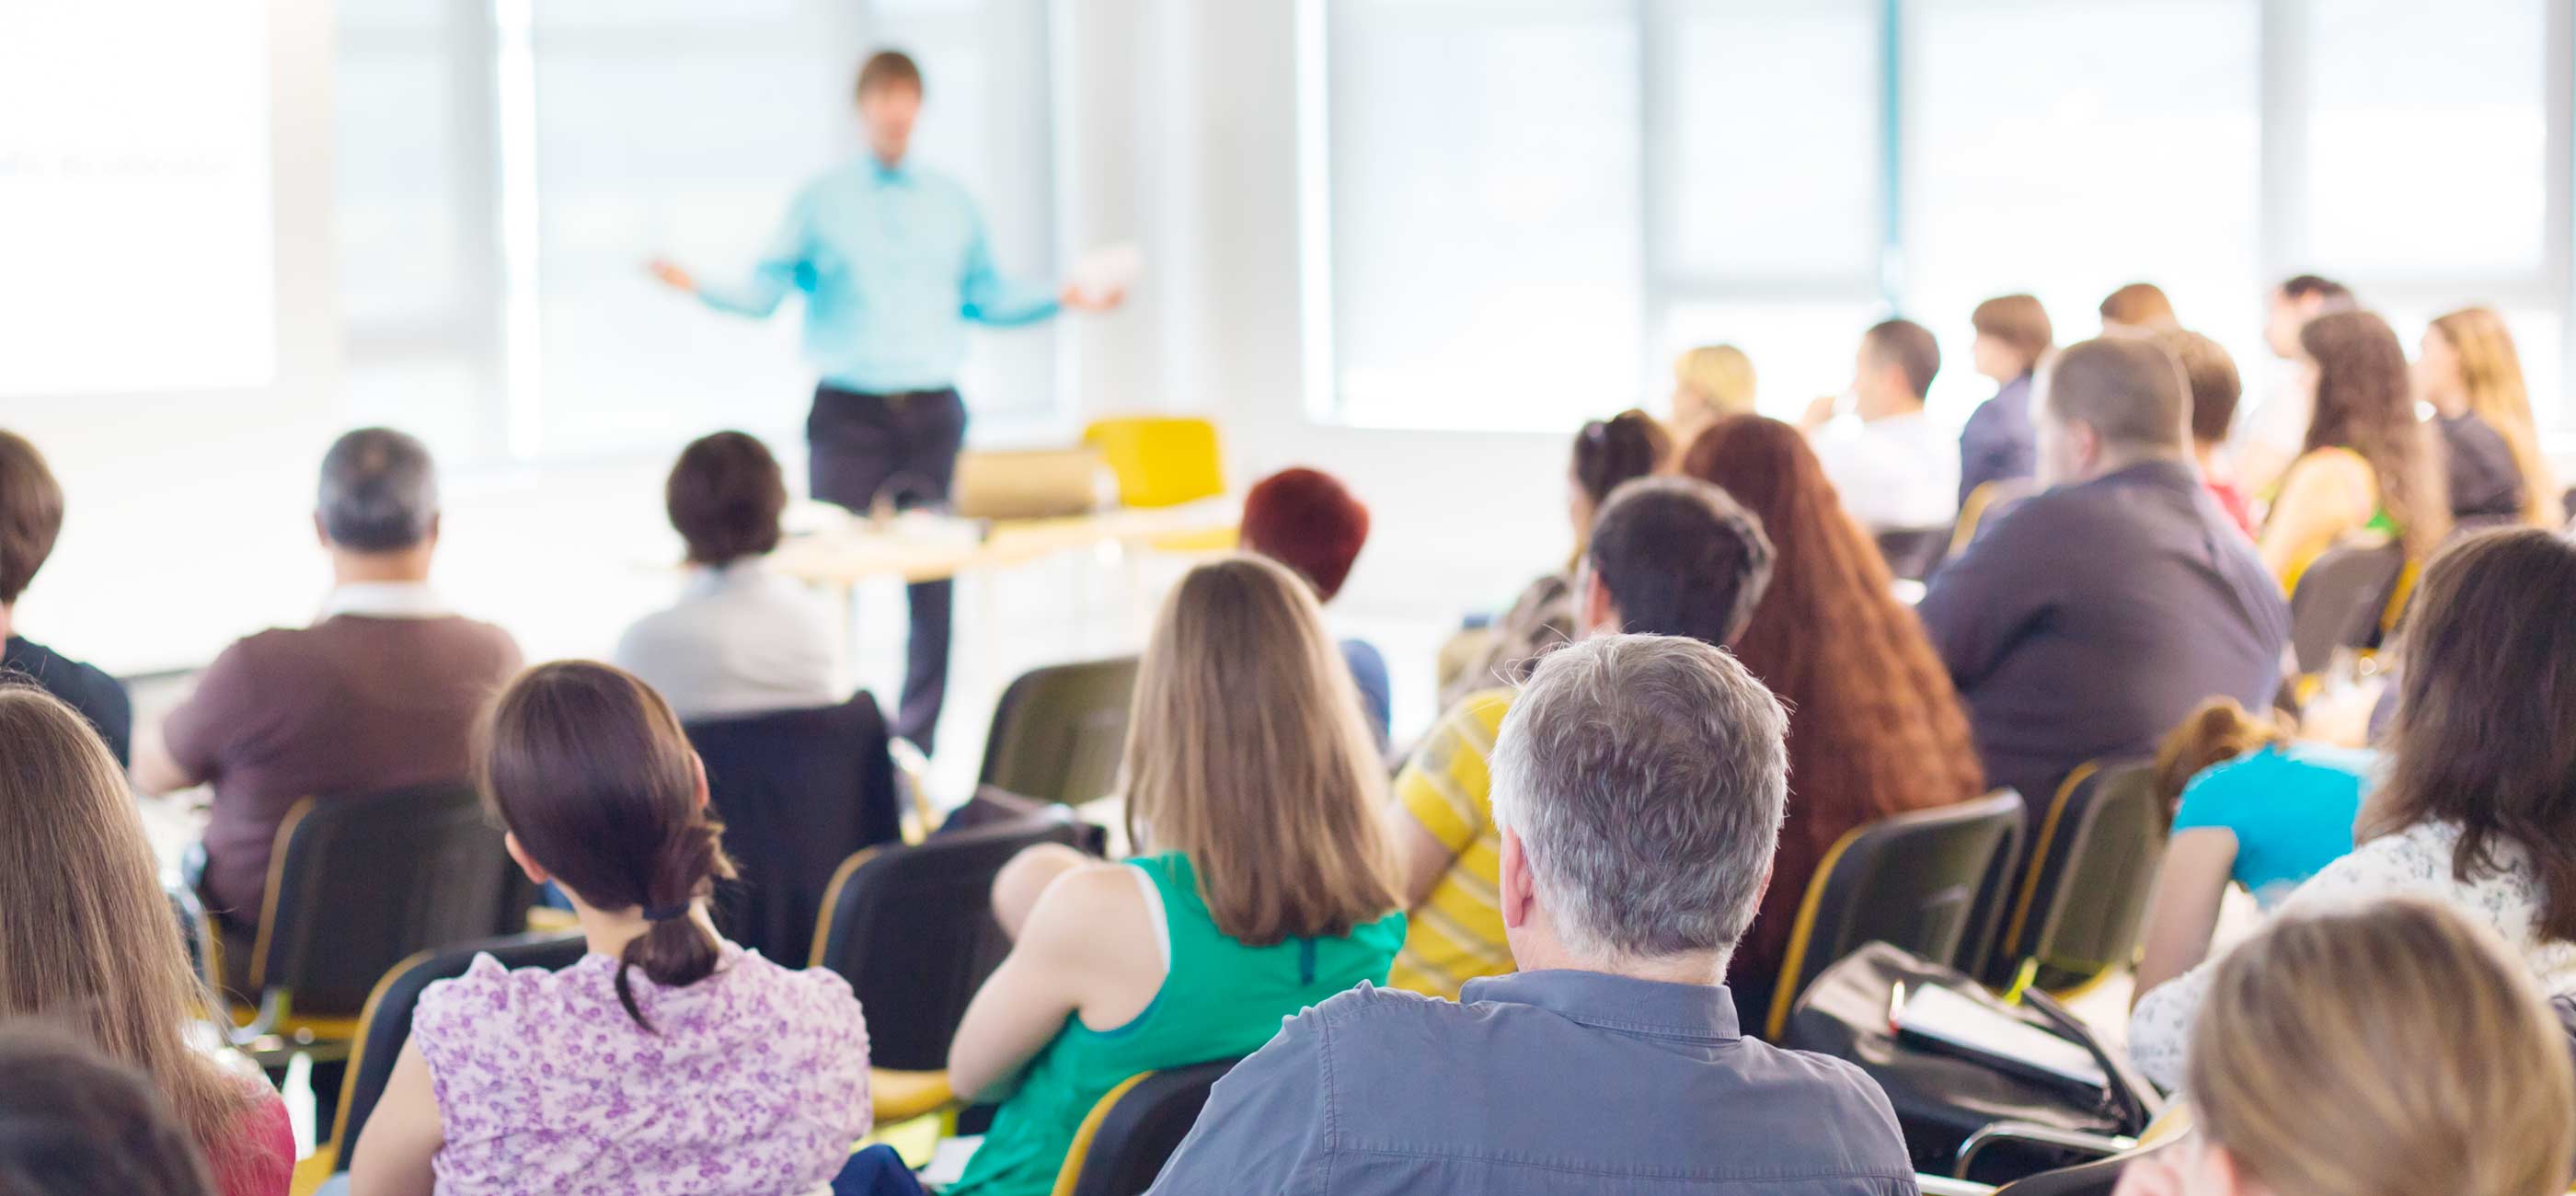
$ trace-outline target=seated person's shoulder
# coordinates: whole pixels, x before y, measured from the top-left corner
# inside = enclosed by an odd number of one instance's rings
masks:
[[[557,988],[580,963],[560,974],[541,968],[509,969],[489,954],[478,954],[461,977],[432,982],[421,991],[412,1020],[416,1037],[424,1042],[464,1043],[494,1036],[507,1037],[515,1033],[515,1022],[544,994]]]

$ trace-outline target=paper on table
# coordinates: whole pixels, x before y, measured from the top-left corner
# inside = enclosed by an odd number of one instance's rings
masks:
[[[1120,242],[1094,248],[1084,253],[1074,265],[1069,282],[1086,295],[1097,297],[1131,290],[1141,274],[1143,264],[1140,248],[1134,242]]]

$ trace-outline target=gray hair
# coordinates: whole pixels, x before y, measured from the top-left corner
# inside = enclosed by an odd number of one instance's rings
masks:
[[[1549,652],[1510,706],[1493,754],[1491,799],[1496,818],[1521,838],[1538,891],[1569,951],[1599,960],[1652,959],[1699,951],[1731,952],[1756,913],[1783,820],[1787,785],[1786,710],[1770,691],[1724,649],[1684,637],[1617,635],[1580,641]]]
[[[440,504],[434,468],[428,449],[416,438],[392,429],[375,427],[353,430],[337,440],[323,459],[316,508],[324,533],[335,546],[357,552],[390,552],[414,547],[429,535]]]

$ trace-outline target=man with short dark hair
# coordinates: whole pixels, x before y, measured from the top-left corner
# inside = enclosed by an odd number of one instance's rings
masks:
[[[1501,826],[1495,902],[1520,974],[1471,980],[1456,1003],[1362,985],[1301,1014],[1224,1078],[1156,1183],[1154,1193],[1254,1192],[1322,1196],[1521,1196],[1636,1191],[1783,1196],[1910,1196],[1917,1184],[1888,1098],[1854,1065],[1744,1038],[1724,976],[1768,882],[1786,799],[1785,709],[1763,684],[1720,648],[1685,637],[1614,635],[1585,640],[1547,655],[1514,702],[1493,754],[1493,815]]]
[[[2241,378],[2231,356],[2213,340],[2196,332],[2174,330],[2156,335],[2154,341],[2173,355],[2182,369],[2188,389],[2192,448],[2204,485],[2234,523],[2251,537],[2255,530],[2250,505],[2239,484],[2226,444],[2242,392]]]
[[[19,634],[14,620],[18,600],[51,554],[64,521],[64,493],[41,453],[23,437],[0,429],[0,642],[0,684],[31,683],[63,700],[93,725],[121,764],[130,760],[131,702],[123,686],[104,671],[62,655]]]
[[[2203,700],[2222,695],[2259,709],[2276,691],[2289,617],[2277,585],[2244,535],[2232,526],[2197,478],[2188,449],[2189,400],[2182,370],[2167,350],[2148,338],[2118,337],[2082,342],[2063,351],[2041,382],[2038,429],[2042,491],[1988,521],[1968,548],[1936,574],[1918,612],[1971,714],[1972,728],[1991,783],[2016,788],[2035,811],[2045,809],[2064,777],[2087,760],[2151,755],[2161,737]]]
[[[676,604],[643,617],[621,635],[611,659],[659,692],[683,719],[726,718],[835,704],[846,696],[835,685],[834,635],[830,620],[802,585],[767,570],[764,559],[781,541],[786,492],[781,469],[763,442],[740,431],[725,431],[704,437],[683,448],[666,481],[666,513],[686,545],[688,574]]]
[[[1488,757],[1515,697],[1510,689],[1490,689],[1463,698],[1433,727],[1397,779],[1388,818],[1412,918],[1406,943],[1391,971],[1391,985],[1433,995],[1455,996],[1468,979],[1507,972],[1513,967],[1496,895],[1500,827],[1491,813]],[[1687,477],[1645,477],[1622,484],[1604,501],[1577,569],[1573,593],[1578,637],[1628,633],[1682,636],[1720,646],[1742,632],[1770,579],[1774,552],[1757,519],[1718,488]]]
[[[765,319],[791,291],[804,296],[804,355],[820,376],[807,426],[811,496],[865,515],[879,508],[937,507],[947,503],[968,416],[954,383],[966,355],[968,326],[1015,327],[1047,320],[1061,309],[1108,310],[1123,296],[1067,286],[1055,293],[1004,277],[997,268],[980,212],[959,182],[910,162],[910,139],[924,96],[922,72],[909,56],[888,49],[871,56],[859,72],[854,96],[868,151],[859,159],[813,180],[799,193],[748,280],[735,286],[701,281],[669,262],[652,263],[658,278],[722,311]],[[927,752],[932,749],[946,684],[954,582],[945,578],[912,583],[907,591],[911,622],[906,679],[892,729]]]
[[[469,777],[469,731],[483,704],[521,665],[519,649],[501,628],[457,617],[427,583],[440,525],[433,461],[418,440],[388,428],[349,432],[333,445],[323,462],[313,520],[335,580],[318,622],[303,629],[272,629],[233,643],[204,671],[190,697],[166,717],[160,751],[140,753],[133,770],[137,789],[156,795],[210,782],[214,794],[201,890],[210,908],[238,930],[258,919],[273,839],[288,810],[306,797],[328,800]]]
[[[1925,413],[1925,397],[1942,364],[1937,341],[1929,330],[1909,320],[1891,319],[1866,331],[1856,356],[1851,393],[1856,421],[1836,421],[1838,396],[1818,398],[1800,422],[1845,508],[1873,532],[1945,527],[1956,517],[1961,464],[1956,436],[1933,423]]]
[[[2268,384],[2263,398],[2236,428],[2231,442],[2239,483],[2250,493],[2267,493],[2303,451],[2314,396],[2287,365]],[[2283,281],[2269,296],[2264,333],[2266,344],[2283,364],[2301,361],[2300,333],[2306,324],[2321,314],[2357,308],[2357,297],[2345,284],[2313,274],[2298,274]]]

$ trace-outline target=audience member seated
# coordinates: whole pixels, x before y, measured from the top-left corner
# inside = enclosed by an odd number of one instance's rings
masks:
[[[1009,863],[994,885],[994,913],[1015,944],[967,1010],[949,1055],[949,1080],[958,1093],[1001,1102],[989,1132],[949,1196],[1040,1196],[1049,1190],[1082,1120],[1110,1089],[1138,1072],[1245,1056],[1270,1039],[1284,1018],[1363,981],[1382,982],[1403,935],[1384,836],[1373,816],[1387,784],[1347,674],[1324,631],[1310,587],[1281,565],[1244,555],[1195,567],[1168,598],[1142,658],[1124,767],[1130,840],[1153,854],[1110,865],[1058,846],[1033,849]]]
[[[1395,780],[1395,800],[1386,813],[1402,876],[1402,897],[1412,920],[1391,981],[1398,988],[1453,998],[1467,980],[1513,970],[1498,898],[1501,832],[1491,807],[1489,757],[1514,696],[1509,688],[1471,694],[1442,717]],[[1719,489],[1694,479],[1657,477],[1625,483],[1604,504],[1583,560],[1577,637],[1625,632],[1685,636],[1716,645],[1730,642],[1745,629],[1770,579],[1774,552],[1758,521]]]
[[[2022,502],[1989,525],[1935,577],[1917,612],[1968,707],[1989,784],[2015,788],[2034,811],[2045,810],[2064,776],[2087,759],[2150,755],[2163,735],[2209,696],[2229,696],[2253,706],[2275,692],[2289,624],[2286,603],[2249,544],[2204,492],[2183,442],[2187,403],[2181,372],[2163,348],[2139,338],[2103,338],[2069,347],[2058,355],[2038,409],[2041,481],[2051,488]]]
[[[2151,335],[2180,327],[2174,308],[2165,293],[2155,283],[2135,282],[2116,288],[2097,306],[2104,335]]]
[[[140,1070],[114,1061],[47,1024],[27,1022],[0,1029],[0,1121],[0,1190],[15,1196],[212,1196],[217,1190],[170,1102]]]
[[[834,682],[836,655],[832,623],[801,584],[768,571],[764,558],[779,545],[787,493],[780,467],[762,441],[730,430],[688,444],[670,472],[665,490],[667,517],[686,545],[688,576],[677,604],[636,621],[619,639],[612,659],[660,693],[683,720],[735,717],[836,704],[845,696]]]
[[[19,634],[14,619],[17,602],[50,555],[63,522],[64,494],[40,452],[23,437],[0,429],[0,642],[0,682],[15,677],[29,680],[71,705],[100,733],[121,767],[130,761],[131,702],[123,686],[103,670],[61,655]]]
[[[2023,293],[1990,299],[1978,305],[1970,317],[1976,336],[1971,349],[1976,372],[1998,383],[1999,390],[1970,415],[1959,437],[1961,464],[1957,501],[1964,507],[1970,494],[1984,484],[2032,478],[2037,468],[2031,415],[2032,387],[2036,371],[2053,346],[2053,329],[2039,300]]]
[[[2567,595],[2576,592],[2576,544],[2537,528],[2466,536],[2427,567],[2407,628],[2396,720],[2388,739],[2389,762],[2363,806],[2353,852],[2323,869],[2281,904],[2284,916],[2378,895],[2410,893],[2441,901],[2494,931],[2548,993],[2576,992],[2576,784],[2576,647],[2576,621],[2567,617]],[[2142,1072],[2168,1087],[2180,1079],[2192,1022],[2210,984],[2206,964],[2140,997],[2132,1018],[2129,1043]],[[2440,979],[2409,964],[2404,972]]]
[[[2205,704],[2165,739],[2155,763],[2159,796],[2172,813],[2171,830],[2143,925],[2134,992],[2141,995],[2203,961],[2219,921],[2222,899],[2231,884],[2243,886],[2266,911],[2277,906],[2291,890],[2350,852],[2367,775],[2378,764],[2376,753],[2295,740],[2270,719],[2250,715],[2232,699],[2220,698]]]
[[[487,954],[461,978],[433,983],[420,995],[409,1037],[357,1147],[350,1183],[357,1196],[618,1192],[650,1196],[765,1196],[811,1192],[833,1180],[870,1124],[866,1028],[847,982],[827,969],[792,970],[722,940],[705,910],[714,879],[732,874],[707,808],[707,781],[672,709],[636,678],[601,663],[563,661],[529,670],[497,698],[478,741],[478,782],[503,825],[511,855],[533,880],[556,882],[569,896],[590,952],[565,971],[507,970]]]
[[[436,482],[427,449],[407,434],[373,427],[340,437],[323,462],[315,522],[336,582],[317,622],[309,628],[268,630],[230,645],[202,675],[192,696],[167,716],[159,752],[142,752],[134,770],[137,787],[155,795],[211,782],[214,797],[201,890],[212,909],[236,929],[251,926],[259,916],[273,839],[287,812],[300,800],[354,796],[467,776],[469,729],[478,710],[520,664],[518,648],[502,629],[454,615],[427,582],[440,530]]]
[[[1574,531],[1575,551],[1563,570],[1534,579],[1494,625],[1486,646],[1445,683],[1440,696],[1444,710],[1483,689],[1516,684],[1535,666],[1538,657],[1567,641],[1576,627],[1573,562],[1582,559],[1599,508],[1611,492],[1625,482],[1654,473],[1665,465],[1674,447],[1663,427],[1641,411],[1629,410],[1608,421],[1588,421],[1575,440],[1567,489],[1569,518]]]
[[[2435,406],[2445,446],[2453,517],[2461,521],[2518,522],[2554,529],[2564,520],[2559,487],[2540,444],[2515,344],[2503,318],[2489,307],[2469,307],[2435,318],[2424,333],[2415,372],[2416,389]]]
[[[285,1196],[297,1152],[285,1105],[252,1068],[231,1072],[202,1020],[214,1001],[191,962],[124,777],[97,734],[71,707],[31,686],[0,686],[0,851],[0,980],[0,1019],[35,1018],[55,1023],[150,1080],[207,1159],[221,1196]],[[0,1102],[23,1091],[27,1075],[0,1064]],[[65,1194],[128,1190],[112,1186],[61,1189]],[[6,1166],[0,1166],[0,1191],[17,1192]],[[7,1157],[10,1135],[0,1132],[0,1158]]]
[[[2432,432],[2417,420],[2408,364],[2394,334],[2378,315],[2362,311],[2333,312],[2309,321],[2299,333],[2304,377],[2313,408],[2303,453],[2289,469],[2262,525],[2259,541],[2263,558],[2287,592],[2310,563],[2328,550],[2353,539],[2379,535],[2402,543],[2410,560],[2421,561],[2448,535],[2450,519],[2442,465]]]
[[[1875,547],[1848,517],[1802,438],[1788,425],[1757,416],[1738,416],[1716,424],[1684,454],[1683,473],[1721,486],[1757,517],[1776,551],[1775,569],[1744,630],[1731,641],[1735,655],[1790,708],[1790,812],[1759,915],[1735,952],[1729,982],[1750,1019],[1764,1016],[1800,904],[1821,860],[1843,833],[1888,815],[1971,800],[1983,791],[1983,775],[1965,712],[1917,617],[1893,595],[1893,579]]]
[[[1246,492],[1241,527],[1242,548],[1286,565],[1312,585],[1319,604],[1329,604],[1341,589],[1369,533],[1369,511],[1336,477],[1310,468],[1290,468],[1263,479]],[[1390,675],[1383,657],[1373,645],[1359,639],[1342,639],[1338,644],[1380,743],[1387,741],[1391,727]]]
[[[1837,397],[1817,398],[1800,423],[1850,512],[1873,532],[1938,528],[1952,523],[1958,511],[1960,453],[1957,439],[1927,417],[1923,400],[1941,364],[1935,337],[1919,324],[1899,319],[1877,324],[1865,334],[1857,354],[1852,389],[1856,421],[1836,421]]]
[[[1887,1097],[1851,1063],[1771,1047],[1743,1035],[1726,984],[1730,953],[1754,917],[1783,815],[1786,773],[1782,704],[1725,651],[1692,639],[1627,635],[1592,639],[1548,656],[1515,703],[1496,748],[1494,803],[1502,823],[1498,896],[1519,975],[1474,980],[1457,1003],[1394,990],[1357,989],[1300,1014],[1225,1078],[1151,1191],[1485,1196],[1625,1192],[1886,1196],[1914,1191],[1912,1167]]]
[[[2427,1196],[2434,1193],[2555,1196],[2568,1190],[2576,1147],[2576,1083],[2571,1083],[2567,1040],[2547,1004],[2488,934],[2451,910],[2417,900],[2389,900],[2284,919],[2233,952],[2211,982],[2188,1057],[2184,1086],[2194,1123],[2188,1140],[2133,1160],[2123,1170],[2117,1196]]]
[[[2156,335],[2156,342],[2173,356],[2183,370],[2190,403],[2190,430],[2193,452],[2203,484],[2232,522],[2250,537],[2256,532],[2250,502],[2235,477],[2226,444],[2242,392],[2242,382],[2234,361],[2222,346],[2202,334],[2178,329]]]
[[[2293,369],[2277,374],[2265,397],[2235,429],[2231,451],[2240,484],[2251,497],[2267,498],[2275,492],[2287,468],[2302,453],[2312,408],[2311,390]],[[2320,315],[2356,309],[2358,300],[2344,284],[2305,273],[2284,281],[2270,295],[2264,332],[2266,345],[2280,362],[2295,365],[2303,358],[2299,335],[2307,322]]]
[[[1729,416],[1755,412],[1756,374],[1748,355],[1730,343],[1696,347],[1683,353],[1674,363],[1675,386],[1666,427],[1675,448],[1691,443],[1710,424]]]

